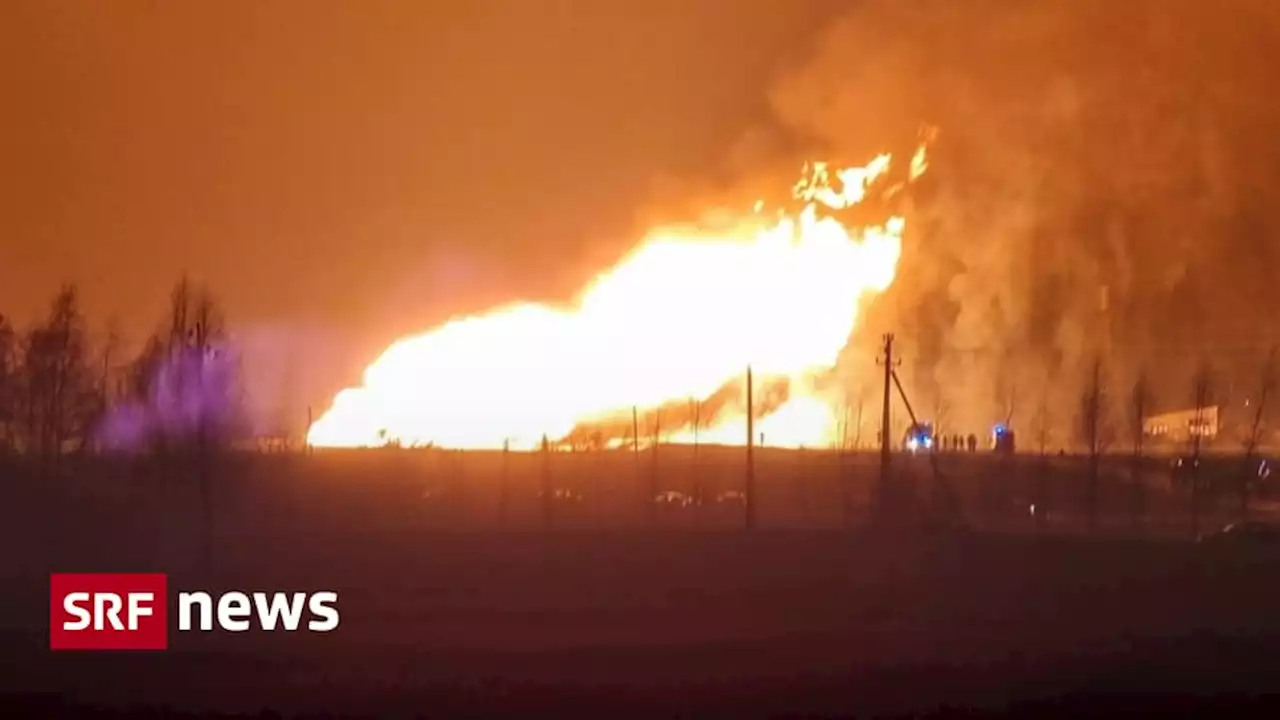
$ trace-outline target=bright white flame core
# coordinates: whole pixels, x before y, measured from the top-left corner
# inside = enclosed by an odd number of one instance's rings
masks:
[[[766,226],[757,214],[726,233],[657,232],[614,268],[598,277],[570,310],[522,303],[451,321],[436,330],[397,341],[366,370],[362,387],[340,391],[329,410],[309,429],[308,442],[318,446],[373,446],[394,442],[460,448],[535,448],[544,436],[556,441],[583,423],[683,399],[709,397],[751,365],[758,377],[789,377],[794,381],[790,399],[756,424],[770,445],[817,445],[832,441],[837,424],[834,403],[808,390],[807,378],[833,367],[857,324],[859,300],[866,294],[883,291],[893,280],[901,250],[904,219],[894,216],[883,225],[848,229],[833,217],[819,217],[817,207],[845,208],[862,200],[872,182],[889,168],[890,157],[884,154],[865,167],[837,171],[842,187],[831,186],[825,165],[816,165],[811,180],[798,186],[796,196],[809,202],[796,217],[784,217]],[[720,417],[698,433],[701,442],[745,443],[745,417],[740,411]],[[667,440],[684,440],[693,430],[673,428]]]

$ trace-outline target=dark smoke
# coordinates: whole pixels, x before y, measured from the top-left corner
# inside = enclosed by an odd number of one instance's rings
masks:
[[[872,306],[850,356],[859,377],[876,372],[871,362],[880,331],[895,330],[904,360],[903,377],[919,408],[961,432],[979,432],[1007,416],[1027,427],[1040,404],[1048,406],[1056,444],[1068,444],[1080,386],[1093,356],[1102,355],[1119,414],[1138,371],[1149,373],[1160,407],[1187,407],[1193,368],[1206,356],[1215,364],[1219,399],[1243,401],[1269,345],[1280,340],[1280,303],[1272,290],[1280,275],[1280,226],[1272,210],[1280,198],[1280,110],[1270,78],[1280,59],[1280,2],[1253,0],[1219,3],[1166,0],[884,0],[863,2],[832,26],[811,61],[778,85],[773,96],[776,113],[790,131],[822,148],[831,159],[857,161],[888,147],[906,156],[922,122],[939,127],[928,174],[915,188],[906,248],[895,286]]]

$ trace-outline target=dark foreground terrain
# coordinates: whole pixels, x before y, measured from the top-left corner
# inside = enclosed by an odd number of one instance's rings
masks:
[[[949,707],[1016,708],[1038,717],[1141,709],[1218,716],[1280,689],[1280,557],[1271,551],[1198,548],[1184,538],[959,530],[944,532],[766,528],[750,533],[720,527],[592,528],[541,531],[443,529],[439,523],[404,521],[423,508],[374,489],[378,502],[357,503],[360,475],[341,485],[319,481],[307,492],[266,485],[228,484],[219,497],[211,567],[204,564],[194,493],[157,486],[138,496],[58,478],[59,491],[24,478],[4,507],[0,621],[0,693],[31,716],[57,715],[71,705],[117,711],[144,706],[189,711],[403,713],[532,716],[764,715],[928,711]],[[331,633],[172,633],[166,653],[52,653],[47,650],[49,571],[153,571],[170,572],[170,590],[334,590],[340,594],[341,627]],[[62,497],[71,486],[83,501]]]

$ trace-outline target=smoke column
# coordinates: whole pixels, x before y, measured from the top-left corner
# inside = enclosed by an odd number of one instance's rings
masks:
[[[939,127],[928,179],[917,188],[897,283],[871,309],[862,340],[893,328],[904,354],[903,377],[921,405],[944,416],[956,430],[981,432],[1009,413],[1026,427],[1036,405],[1048,403],[1058,445],[1069,443],[1078,391],[1092,356],[1102,354],[1119,403],[1140,367],[1151,373],[1159,406],[1185,406],[1188,378],[1202,354],[1213,354],[1228,393],[1252,381],[1256,362],[1280,331],[1271,285],[1280,267],[1277,222],[1269,209],[1280,196],[1280,145],[1271,128],[1280,127],[1280,109],[1269,75],[1280,53],[1280,3],[1250,0],[1221,4],[1151,0],[1049,0],[1031,3],[1008,0],[870,0],[833,23],[811,59],[776,85],[772,104],[785,131],[823,148],[831,158],[912,142],[921,121]],[[848,351],[849,377],[866,376],[873,353],[858,345]]]

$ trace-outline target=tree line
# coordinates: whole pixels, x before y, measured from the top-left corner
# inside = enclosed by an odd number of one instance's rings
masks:
[[[22,330],[0,313],[0,454],[31,457],[45,467],[56,467],[68,455],[111,452],[200,453],[232,441],[242,425],[238,359],[227,344],[225,319],[211,292],[183,277],[173,287],[160,324],[133,357],[125,357],[118,331],[109,328],[101,342],[92,341],[79,289],[72,283],[59,288],[44,317]]]
[[[1146,373],[1140,371],[1128,389],[1127,396],[1113,397],[1107,382],[1102,359],[1098,356],[1090,366],[1079,397],[1076,434],[1087,455],[1086,509],[1090,527],[1097,523],[1101,457],[1116,450],[1129,455],[1129,514],[1136,523],[1145,513],[1146,495],[1143,473],[1150,435],[1146,422],[1154,402],[1151,384]],[[1200,513],[1209,490],[1204,459],[1210,441],[1221,436],[1224,424],[1219,416],[1221,392],[1218,374],[1209,359],[1201,361],[1190,379],[1185,405],[1193,411],[1188,433],[1174,461],[1175,478],[1188,490],[1190,518],[1193,532],[1198,530]],[[1224,478],[1226,487],[1213,487],[1217,491],[1228,490],[1236,496],[1239,516],[1248,517],[1251,499],[1266,476],[1259,472],[1267,467],[1258,463],[1268,430],[1267,423],[1279,371],[1277,351],[1273,346],[1258,369],[1258,376],[1243,416],[1232,418],[1237,452],[1233,453],[1235,468]],[[1037,423],[1040,456],[1045,456],[1045,411],[1042,406]],[[1108,411],[1118,401],[1128,404],[1127,412],[1116,413]],[[1129,448],[1120,446],[1123,434],[1129,437]],[[1211,408],[1214,420],[1208,421]]]

